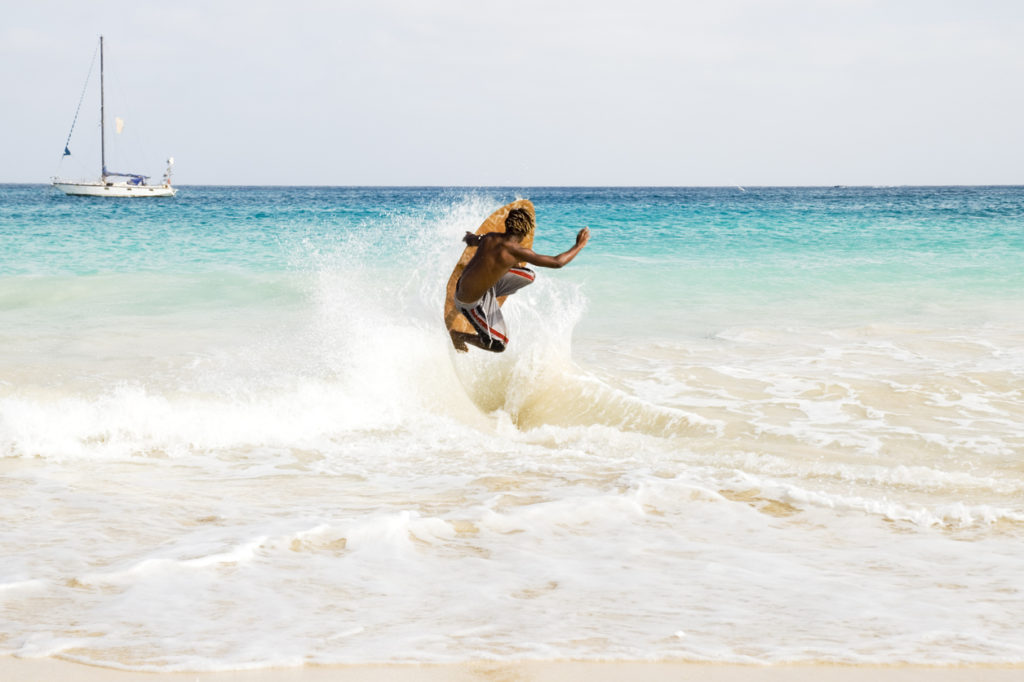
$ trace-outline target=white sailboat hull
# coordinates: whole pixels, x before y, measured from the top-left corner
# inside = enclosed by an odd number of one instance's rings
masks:
[[[53,180],[53,186],[68,195],[81,196],[124,197],[130,198],[149,197],[171,197],[175,196],[177,189],[167,184],[159,185],[132,185],[123,182],[115,183],[87,182],[72,182]]]

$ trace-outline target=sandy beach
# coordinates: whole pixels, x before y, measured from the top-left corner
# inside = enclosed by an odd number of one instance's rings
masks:
[[[549,682],[609,682],[621,680],[667,681],[696,680],[711,682],[797,682],[809,680],[823,680],[829,682],[854,682],[869,678],[876,682],[1006,682],[1024,680],[1024,667],[838,666],[834,665],[757,666],[703,664],[680,662],[610,662],[538,661],[507,663],[484,662],[448,665],[377,665],[321,666],[207,673],[191,672],[159,673],[124,671],[72,663],[56,659],[28,659],[0,658],[0,679],[33,682],[60,680],[70,682],[363,682],[386,680],[390,682]]]

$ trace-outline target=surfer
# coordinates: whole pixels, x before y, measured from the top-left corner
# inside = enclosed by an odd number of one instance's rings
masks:
[[[468,319],[476,334],[451,330],[451,338],[456,349],[461,352],[467,352],[467,343],[492,352],[503,352],[508,342],[507,330],[500,308],[498,299],[512,294],[534,281],[534,270],[517,265],[521,262],[547,268],[560,268],[572,261],[588,242],[590,232],[588,227],[579,231],[574,247],[556,256],[539,254],[521,244],[522,240],[534,230],[534,221],[530,212],[521,207],[510,211],[505,221],[505,232],[492,232],[480,236],[467,231],[462,241],[477,249],[457,282],[454,297],[454,306]]]

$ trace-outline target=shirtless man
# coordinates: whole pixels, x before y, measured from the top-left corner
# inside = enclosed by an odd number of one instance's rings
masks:
[[[477,250],[465,268],[457,284],[454,297],[454,305],[468,320],[477,334],[451,331],[452,342],[459,352],[467,351],[467,343],[492,352],[503,352],[508,342],[507,330],[497,299],[511,294],[533,282],[535,275],[531,269],[517,265],[521,262],[548,268],[560,268],[572,261],[588,242],[590,232],[588,228],[581,229],[572,248],[556,256],[538,254],[521,244],[523,238],[535,228],[532,216],[526,209],[518,208],[510,211],[505,219],[505,233],[493,232],[480,236],[467,232],[463,239],[469,246],[476,246]]]

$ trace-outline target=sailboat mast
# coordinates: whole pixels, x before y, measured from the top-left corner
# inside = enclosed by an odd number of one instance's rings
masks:
[[[100,57],[101,107],[101,176],[103,181],[106,182],[105,146],[105,122],[104,99],[104,85],[103,40],[102,34],[100,37]]]

